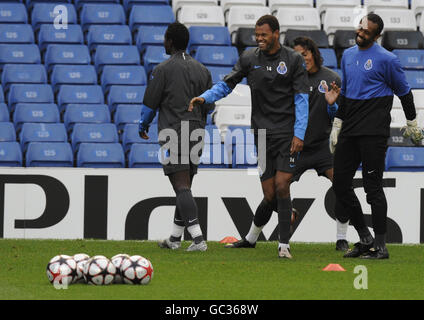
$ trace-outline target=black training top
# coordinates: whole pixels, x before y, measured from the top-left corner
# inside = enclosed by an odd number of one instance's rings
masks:
[[[323,85],[324,81],[328,87],[328,90],[331,90],[331,83],[334,81],[339,88],[341,85],[340,77],[337,73],[326,67],[322,66],[319,71],[308,75],[309,85],[309,114],[308,125],[305,136],[304,145],[304,150],[318,147],[324,144],[328,147],[328,140],[332,125],[330,116],[328,112],[328,104],[325,98],[325,91]]]
[[[224,79],[225,83],[232,89],[246,76],[251,90],[252,113],[251,120],[251,127],[254,129],[267,129],[267,134],[275,136],[280,136],[284,137],[293,136],[295,119],[295,107],[294,100],[296,94],[307,94],[309,89],[307,85],[307,73],[303,65],[303,58],[299,53],[288,47],[282,46],[274,55],[268,55],[264,53],[258,48],[249,49],[243,52],[233,69]]]
[[[201,122],[203,127],[205,124],[207,113],[213,106],[209,105],[205,105],[200,108],[194,108],[192,112],[187,111],[191,99],[199,95],[212,86],[212,80],[210,72],[206,67],[184,52],[181,51],[174,54],[167,60],[156,66],[151,75],[144,96],[143,104],[154,110],[159,109],[158,130],[169,128],[176,130],[180,128],[182,120],[192,120]]]

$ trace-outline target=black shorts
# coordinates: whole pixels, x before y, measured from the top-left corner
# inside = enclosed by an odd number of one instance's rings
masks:
[[[327,143],[315,148],[306,150],[301,152],[300,156],[297,163],[296,170],[292,179],[292,181],[298,181],[304,172],[309,169],[313,169],[317,172],[318,176],[324,176],[326,171],[333,168],[333,156],[330,151],[328,143]]]
[[[296,169],[299,154],[290,155],[290,150],[292,141],[292,137],[266,137],[266,151],[261,152],[258,145],[258,136],[259,135],[255,134],[255,144],[258,155],[258,168],[260,173],[260,177],[261,181],[264,181],[275,176],[276,172],[280,171],[288,173],[294,173]],[[263,168],[263,163],[267,167]]]
[[[162,152],[165,156],[164,162],[162,162],[164,173],[167,176],[180,171],[189,171],[191,176],[197,174],[198,167],[204,144],[204,130],[202,135],[198,137],[198,140],[194,141],[190,141],[190,138],[183,137],[180,131],[176,129],[178,136],[178,143],[172,144],[166,143],[162,145]],[[199,129],[205,129],[196,122],[190,122],[190,133],[189,137],[194,130]],[[185,144],[184,148],[181,144]]]

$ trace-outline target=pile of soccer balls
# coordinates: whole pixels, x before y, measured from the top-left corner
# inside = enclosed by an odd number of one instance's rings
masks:
[[[110,259],[101,255],[90,257],[86,254],[81,253],[73,256],[63,255],[59,255],[52,258],[47,265],[47,277],[52,284],[67,285],[74,283],[83,282],[95,285],[107,285],[113,283],[122,283],[147,285],[153,277],[153,266],[149,260],[139,255],[118,254]]]

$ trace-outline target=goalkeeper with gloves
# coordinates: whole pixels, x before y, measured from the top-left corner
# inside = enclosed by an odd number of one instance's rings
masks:
[[[346,210],[351,222],[357,231],[360,239],[344,256],[348,258],[383,259],[390,258],[386,245],[387,203],[383,188],[383,174],[385,167],[385,159],[391,119],[390,113],[394,93],[400,98],[407,121],[406,129],[404,135],[411,138],[414,143],[419,144],[423,138],[422,130],[417,125],[415,107],[410,87],[406,80],[403,70],[397,57],[382,47],[376,42],[382,32],[384,24],[381,18],[374,13],[370,13],[362,19],[356,33],[356,46],[349,48],[344,52],[341,63],[342,75],[342,82],[339,108],[334,119],[332,131],[330,135],[330,148],[334,154],[334,175],[333,186],[337,199]],[[352,187],[353,178],[361,162],[362,168],[363,183],[367,202],[371,206],[374,237],[369,233],[361,207]]]

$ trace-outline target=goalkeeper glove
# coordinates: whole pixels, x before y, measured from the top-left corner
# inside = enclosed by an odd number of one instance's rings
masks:
[[[329,142],[330,152],[333,153],[335,152],[336,145],[338,141],[338,137],[340,133],[342,126],[343,121],[342,120],[338,118],[334,118],[332,129],[330,134],[330,138]]]
[[[403,136],[407,138],[410,137],[412,142],[416,145],[420,145],[424,137],[423,130],[422,128],[418,127],[417,120],[416,119],[412,120],[407,120],[407,125],[401,129],[404,130],[403,135]]]
[[[148,133],[149,129],[149,125],[145,125],[144,122],[140,121],[139,124],[139,135],[142,139],[144,135],[144,134]]]

